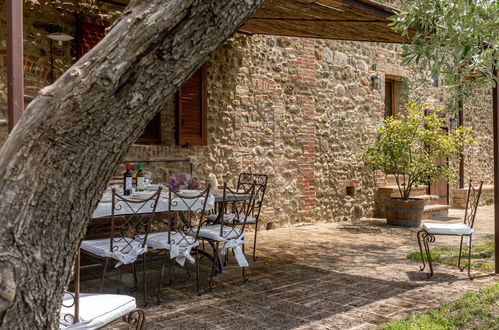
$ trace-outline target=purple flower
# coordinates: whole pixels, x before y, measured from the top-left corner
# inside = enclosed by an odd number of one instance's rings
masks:
[[[173,177],[169,179],[168,178],[168,183],[171,188],[174,192],[178,192],[178,188],[179,184],[177,183],[177,179]]]

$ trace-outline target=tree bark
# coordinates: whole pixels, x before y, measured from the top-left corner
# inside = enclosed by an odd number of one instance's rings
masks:
[[[64,288],[69,280],[75,253],[84,234],[86,226],[110,177],[129,148],[155,114],[163,107],[168,96],[174,93],[193,71],[198,68],[210,53],[235,32],[264,0],[134,0],[100,43],[76,63],[52,85],[44,88],[32,102],[0,151],[0,329],[28,328],[33,329],[58,328],[58,313]]]

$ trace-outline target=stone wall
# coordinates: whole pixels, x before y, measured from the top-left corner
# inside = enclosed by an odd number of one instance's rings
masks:
[[[375,131],[384,115],[384,90],[373,90],[370,78],[373,74],[400,80],[399,86],[408,86],[411,92],[423,96],[429,103],[438,103],[443,95],[442,89],[431,88],[430,83],[412,83],[418,78],[409,69],[400,67],[397,45],[268,36],[235,35],[208,58],[208,145],[183,148],[174,144],[174,122],[175,100],[170,96],[162,112],[162,143],[158,145],[132,145],[126,159],[183,159],[193,155],[197,160],[193,168],[195,176],[203,180],[213,173],[219,181],[234,184],[240,172],[249,170],[268,174],[270,178],[264,217],[264,221],[283,226],[300,222],[339,221],[371,215],[378,184],[382,181],[359,160],[358,156],[369,142],[375,139]],[[50,22],[61,24],[67,33],[74,35],[74,18],[79,13],[110,21],[119,15],[121,8],[90,1],[54,1],[41,5],[34,1],[25,1],[25,26],[26,100],[30,100],[42,86],[50,83],[50,49],[44,26]],[[469,105],[471,122],[477,127],[476,134],[481,146],[471,150],[467,162],[468,173],[479,173],[489,181],[491,177],[491,142],[489,100],[481,99]],[[171,175],[188,171],[188,163],[150,163],[145,168],[153,172],[153,181],[162,181]],[[74,62],[74,43],[69,43],[55,46],[54,72],[56,77]],[[5,118],[5,69],[0,71],[0,119]],[[5,39],[0,44],[1,64],[5,68]],[[0,122],[0,144],[6,135]],[[5,21],[1,21],[0,32],[5,36]],[[5,14],[5,5],[1,5],[0,11]]]

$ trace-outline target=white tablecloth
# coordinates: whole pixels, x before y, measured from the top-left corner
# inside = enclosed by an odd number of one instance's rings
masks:
[[[151,213],[154,204],[154,200],[150,200],[145,206],[143,203],[133,203],[117,202],[115,209],[115,215],[121,215],[137,213]],[[177,198],[179,197],[173,199],[172,204],[172,211],[201,210],[204,202],[204,198],[187,199]],[[102,199],[99,203],[92,216],[92,218],[97,218],[111,216],[112,210],[112,202],[108,200],[104,201]],[[156,208],[156,212],[163,212],[168,211],[169,203],[169,199],[167,194],[162,194],[158,200],[158,204]],[[211,195],[209,195],[205,210],[210,210],[214,208],[215,198]],[[133,196],[129,198],[133,200]]]

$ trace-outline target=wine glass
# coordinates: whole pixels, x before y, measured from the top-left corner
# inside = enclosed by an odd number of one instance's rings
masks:
[[[144,177],[144,181],[145,187],[147,190],[150,186],[152,181],[152,173],[147,171],[143,173]]]

